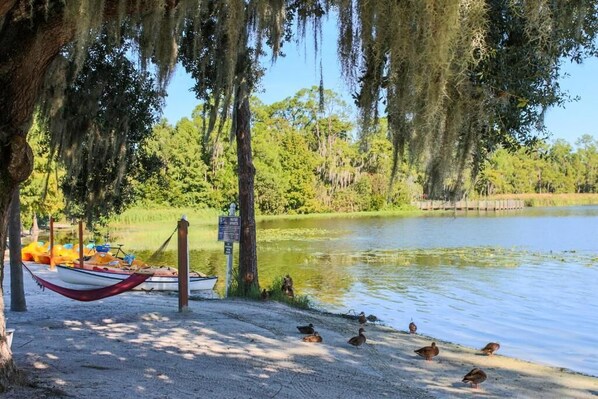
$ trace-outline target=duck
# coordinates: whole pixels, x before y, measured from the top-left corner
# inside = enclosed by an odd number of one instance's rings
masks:
[[[303,341],[306,342],[321,342],[323,341],[322,338],[317,331],[314,331],[312,335],[309,335],[302,338]]]
[[[464,376],[462,382],[466,383],[470,382],[473,388],[478,388],[478,385],[483,382],[487,379],[487,377],[486,373],[482,370],[478,368],[474,368],[468,373]]]
[[[353,337],[348,340],[348,343],[354,346],[358,347],[364,343],[366,342],[366,336],[362,333],[366,332],[364,328],[360,328],[359,331],[359,335]]]
[[[416,353],[420,356],[425,358],[427,360],[431,360],[435,355],[436,357],[439,353],[439,348],[437,347],[435,342],[432,342],[431,346],[426,346],[414,351]]]
[[[489,342],[485,347],[481,349],[482,352],[489,356],[493,355],[494,353],[500,349],[500,344],[495,342]]]
[[[367,320],[370,322],[377,322],[378,320],[377,316],[376,316],[372,314],[371,314],[367,316]]]
[[[361,312],[359,315],[359,316],[358,320],[360,324],[364,324],[367,323],[367,319],[364,312]]]
[[[315,331],[312,323],[308,324],[310,325],[302,326],[297,326],[297,330],[298,329],[300,333],[305,334],[314,334]]]
[[[409,330],[410,334],[415,334],[417,330],[417,327],[415,323],[414,323],[412,319],[411,322],[409,324]]]
[[[264,288],[261,294],[261,299],[264,300],[268,300],[269,298],[269,294],[267,290],[265,289]]]

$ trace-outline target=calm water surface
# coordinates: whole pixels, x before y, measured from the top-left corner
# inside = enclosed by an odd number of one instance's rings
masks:
[[[294,279],[297,293],[313,297],[318,308],[343,313],[352,310],[373,314],[395,328],[406,330],[410,319],[414,320],[422,334],[479,348],[491,341],[500,341],[502,354],[598,375],[598,335],[598,206],[560,208],[536,208],[508,213],[460,214],[450,216],[339,218],[264,222],[258,225],[258,257],[261,286],[267,286],[276,277],[289,273]],[[224,276],[224,257],[221,252],[192,250],[192,264],[199,270]]]

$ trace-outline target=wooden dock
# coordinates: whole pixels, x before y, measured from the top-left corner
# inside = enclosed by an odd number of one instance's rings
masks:
[[[463,200],[454,202],[437,200],[417,201],[413,204],[420,210],[455,210],[466,211],[470,210],[479,211],[501,211],[518,210],[523,209],[525,205],[523,200],[506,199],[504,200]]]

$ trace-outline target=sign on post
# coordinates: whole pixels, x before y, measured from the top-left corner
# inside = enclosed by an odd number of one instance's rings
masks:
[[[218,231],[218,241],[233,242],[240,242],[240,232],[241,218],[237,216],[219,216]]]
[[[226,279],[225,296],[226,298],[230,287],[233,259],[233,242],[240,242],[240,229],[241,221],[240,217],[235,216],[236,212],[236,205],[231,202],[229,209],[229,216],[219,216],[218,231],[218,241],[224,241],[224,253],[227,257]]]

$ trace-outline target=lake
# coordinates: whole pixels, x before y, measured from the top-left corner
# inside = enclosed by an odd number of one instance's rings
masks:
[[[266,287],[276,278],[288,273],[293,277],[296,293],[310,296],[317,308],[340,313],[352,311],[375,315],[386,324],[405,331],[411,318],[418,326],[418,332],[445,340],[480,348],[490,341],[501,342],[500,354],[567,368],[598,376],[598,360],[595,355],[598,342],[598,206],[531,208],[506,213],[428,214],[418,217],[379,217],[315,218],[265,221],[258,224],[258,258],[260,284]],[[222,248],[215,250],[212,242],[209,249],[201,250],[207,242],[194,240],[191,233],[191,262],[194,269],[221,276],[218,288],[223,291],[225,260]],[[175,263],[174,250],[165,253]],[[169,249],[177,248],[171,243]]]

